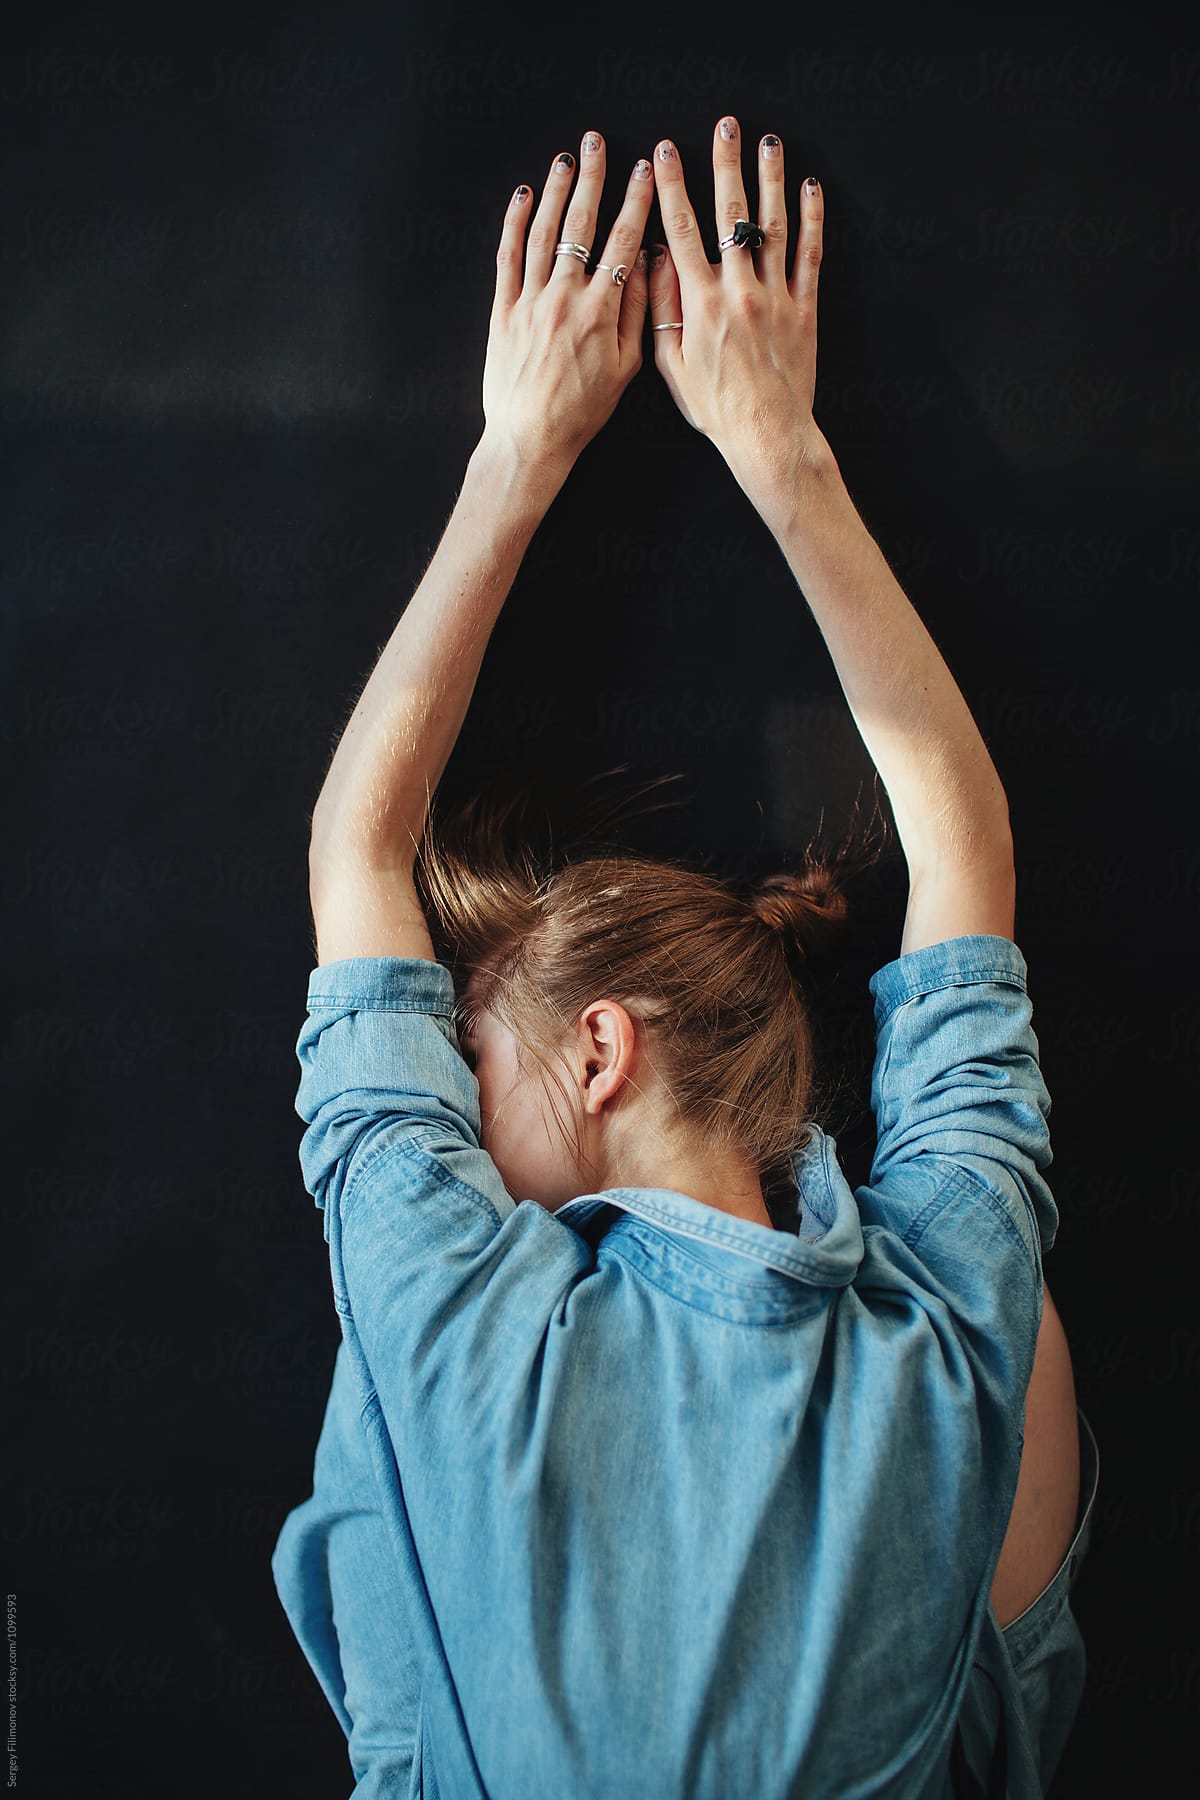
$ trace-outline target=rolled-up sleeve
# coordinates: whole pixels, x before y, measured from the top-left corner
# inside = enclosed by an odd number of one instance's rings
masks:
[[[903,1188],[906,1178],[922,1187],[956,1171],[966,1171],[1002,1205],[1025,1239],[1035,1232],[1039,1252],[1052,1248],[1059,1216],[1044,1174],[1052,1161],[1048,1124],[1051,1102],[1040,1067],[1024,957],[1014,942],[998,936],[969,935],[921,948],[886,965],[869,982],[875,1002],[876,1053],[871,1086],[878,1138],[870,1176],[870,1188]]]
[[[306,1187],[323,1211],[333,1293],[364,1405],[379,1396],[395,1448],[421,1441],[423,1457],[432,1456],[431,1435],[461,1433],[467,1406],[478,1422],[487,1419],[508,1371],[535,1357],[549,1318],[588,1262],[583,1241],[535,1202],[513,1200],[480,1140],[478,1085],[459,1050],[452,1021],[453,981],[446,966],[418,958],[351,958],[315,969],[309,979],[308,1018],[297,1042],[302,1075],[295,1107],[307,1126],[299,1153]]]
[[[517,1208],[479,1137],[479,1086],[462,1056],[453,1027],[453,980],[445,965],[400,955],[329,962],[309,975],[308,1016],[299,1036],[300,1083],[295,1106],[307,1128],[300,1144],[300,1169],[307,1189],[322,1210],[336,1310],[349,1315],[407,1281],[409,1302],[435,1311],[462,1278],[462,1257],[493,1255],[501,1229]]]
[[[1041,1072],[1023,954],[1011,940],[993,935],[967,935],[909,952],[877,971],[869,985],[875,1001],[876,1053],[870,1090],[878,1137],[868,1184],[856,1193],[863,1224],[881,1227],[899,1242],[897,1263],[947,1310],[1003,1403],[1023,1403],[1042,1309],[1042,1255],[1053,1246],[1059,1217],[1045,1174],[1052,1160],[1048,1123],[1051,1101]]]
[[[403,1158],[405,1148],[445,1163],[494,1231],[515,1208],[493,1163],[481,1147],[477,1082],[460,1053],[452,1022],[454,994],[450,971],[440,963],[400,957],[350,958],[312,970],[307,997],[308,1016],[296,1044],[301,1073],[295,1108],[307,1127],[299,1151],[305,1187],[325,1213],[325,1237],[329,1239],[340,1209],[351,1204],[357,1183],[383,1158]]]

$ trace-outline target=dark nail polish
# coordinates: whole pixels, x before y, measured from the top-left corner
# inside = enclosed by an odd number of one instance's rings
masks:
[[[573,155],[569,152],[565,152],[560,154],[557,160],[557,168],[571,170],[575,165],[575,160]]]
[[[768,134],[763,137],[762,142],[764,147],[773,148],[777,148],[780,142],[779,138],[772,134]]]
[[[651,247],[649,254],[649,265],[652,269],[656,269],[663,263],[666,253],[666,247],[660,244]]]

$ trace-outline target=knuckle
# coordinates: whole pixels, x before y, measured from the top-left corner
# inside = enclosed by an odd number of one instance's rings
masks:
[[[800,250],[802,262],[810,268],[814,269],[818,268],[822,260],[822,247],[819,241],[801,244]]]
[[[636,249],[641,243],[641,231],[630,222],[623,222],[618,220],[613,226],[610,234],[612,243],[622,250]]]
[[[679,238],[692,239],[696,234],[695,220],[689,209],[677,208],[663,214],[664,224],[668,231]]]
[[[557,239],[557,235],[550,226],[543,224],[535,224],[530,228],[527,240],[528,246],[531,250],[540,251],[548,247],[552,248]]]

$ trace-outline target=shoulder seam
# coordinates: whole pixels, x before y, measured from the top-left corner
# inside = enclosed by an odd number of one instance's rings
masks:
[[[1016,1239],[1036,1274],[1036,1264],[1021,1229],[1003,1195],[996,1192],[974,1169],[955,1164],[953,1172],[935,1191],[903,1232],[901,1241],[910,1249],[916,1249],[921,1237],[938,1216],[959,1196],[960,1189],[967,1189],[984,1202],[1005,1228]],[[1036,1222],[1030,1219],[1031,1233],[1036,1236]],[[1029,1218],[1028,1211],[1022,1199],[1021,1205]]]
[[[367,1171],[376,1169],[385,1162],[402,1155],[425,1162],[433,1180],[454,1188],[466,1196],[500,1229],[502,1224],[499,1213],[487,1196],[445,1168],[436,1153],[419,1141],[420,1135],[429,1133],[430,1127],[424,1125],[410,1125],[404,1134],[369,1154],[359,1166],[343,1193],[341,1205],[347,1205]],[[472,1148],[464,1139],[464,1148]]]

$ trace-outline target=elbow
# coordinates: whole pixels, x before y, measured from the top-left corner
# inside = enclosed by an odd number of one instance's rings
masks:
[[[965,794],[948,819],[943,852],[947,860],[966,867],[990,866],[999,870],[1013,865],[1015,855],[1010,813],[1006,791],[993,769],[990,781]]]
[[[926,820],[900,833],[911,878],[921,875],[927,878],[970,871],[991,872],[997,880],[1015,876],[1015,849],[1007,801],[1000,785],[984,804],[944,809],[936,819]]]
[[[1012,868],[1015,860],[1015,852],[1011,820],[1006,793],[997,781],[996,793],[987,809],[983,810],[981,819],[977,826],[973,823],[968,836],[969,860],[988,862],[1000,868]]]
[[[309,841],[308,862],[310,893],[334,872],[349,866],[370,870],[375,875],[390,878],[399,873],[411,873],[417,855],[417,840],[410,831],[407,836],[380,829],[374,821],[365,818],[340,816],[335,823],[323,821],[314,813]]]

